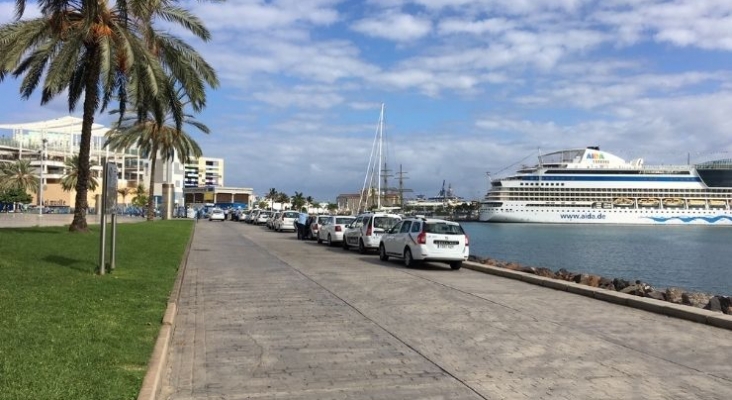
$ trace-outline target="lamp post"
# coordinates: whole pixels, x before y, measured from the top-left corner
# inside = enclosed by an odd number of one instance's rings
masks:
[[[42,145],[40,165],[40,171],[39,194],[39,217],[42,217],[43,213],[43,200],[44,178],[44,171],[46,155],[47,143],[47,139],[43,137],[42,141]]]

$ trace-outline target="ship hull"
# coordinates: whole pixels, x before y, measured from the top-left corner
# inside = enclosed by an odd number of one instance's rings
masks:
[[[609,224],[642,225],[697,225],[732,226],[732,210],[651,210],[635,209],[631,210],[613,209],[608,210],[600,209],[589,209],[585,207],[569,207],[556,210],[533,210],[518,204],[512,206],[508,204],[502,209],[482,208],[478,219],[483,222],[512,223],[580,224]]]

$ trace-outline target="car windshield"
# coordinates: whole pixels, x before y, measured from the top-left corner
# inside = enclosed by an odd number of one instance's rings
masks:
[[[355,218],[349,217],[339,217],[341,218],[336,218],[336,224],[342,224],[346,225],[349,224],[355,220]]]
[[[318,217],[318,224],[323,224],[327,222],[329,218],[328,216],[320,216],[322,217]]]
[[[389,229],[398,223],[400,220],[399,218],[389,217],[374,217],[374,221],[373,224],[374,228]]]
[[[272,214],[268,213],[261,213],[260,212],[259,217],[268,217]]]
[[[427,222],[424,230],[428,233],[440,234],[455,235],[460,235],[465,233],[460,225],[444,223],[445,222]]]

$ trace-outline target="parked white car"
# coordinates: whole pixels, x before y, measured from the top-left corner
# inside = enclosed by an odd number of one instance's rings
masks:
[[[222,209],[218,208],[213,208],[210,212],[209,217],[209,221],[225,221],[225,213]]]
[[[322,225],[330,216],[328,215],[318,215],[315,219],[310,225],[310,227],[311,237],[317,239],[319,230]]]
[[[295,231],[296,227],[295,222],[297,221],[299,213],[295,211],[283,211],[279,216],[275,222],[275,230],[280,232],[285,231]]]
[[[381,237],[379,248],[379,256],[382,261],[388,261],[390,257],[402,258],[406,267],[410,267],[421,261],[432,261],[448,263],[452,269],[457,270],[461,268],[462,262],[468,259],[469,253],[469,238],[459,223],[438,219],[414,218],[408,218],[399,222]]]
[[[254,223],[258,215],[261,211],[262,210],[256,209],[254,210],[253,210],[246,216],[244,221],[247,223],[251,224],[255,224]]]
[[[272,213],[271,211],[261,210],[260,211],[256,216],[256,220],[253,219],[253,224],[258,225],[266,224],[267,220],[271,217]]]
[[[367,213],[358,215],[354,221],[348,226],[344,233],[344,239],[342,243],[343,248],[347,250],[351,247],[357,247],[360,253],[364,254],[369,250],[377,250],[380,243],[381,235],[398,223],[402,219],[399,215],[388,213]]]
[[[319,227],[317,235],[317,242],[322,243],[324,242],[330,246],[332,246],[343,241],[343,236],[346,226],[352,223],[356,218],[352,216],[328,216]]]
[[[275,223],[282,211],[277,211],[270,214],[270,215],[266,222],[266,226],[271,229],[274,230],[276,229]]]

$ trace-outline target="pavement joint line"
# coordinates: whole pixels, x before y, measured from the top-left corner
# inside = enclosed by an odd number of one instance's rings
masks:
[[[195,223],[183,254],[174,286],[171,292],[165,312],[161,324],[161,328],[150,358],[148,362],[148,366],[137,400],[155,400],[160,392],[162,377],[167,363],[168,351],[174,329],[174,325],[181,293],[182,283],[184,279],[187,267],[189,256],[196,230],[196,225]]]
[[[408,348],[433,365],[448,376],[454,379],[481,398],[486,400],[489,398],[482,394],[465,380],[457,376],[446,369],[438,363],[410,344],[365,314],[357,307],[338,295],[291,264],[283,260],[275,254],[269,253],[275,258],[292,269],[305,278],[345,304],[364,318],[376,326],[384,332]],[[261,246],[258,242],[256,246]]]
[[[591,298],[671,317],[709,325],[722,329],[732,330],[732,316],[695,307],[617,292],[606,289],[592,287],[573,282],[554,279],[523,272],[470,261],[465,261],[462,266],[472,270],[541,286],[580,295]]]

